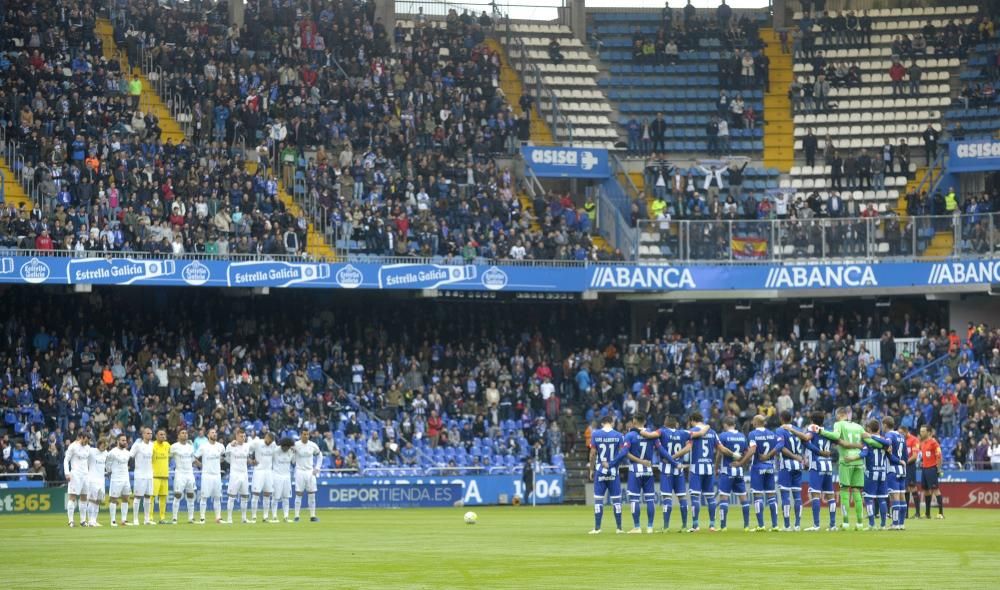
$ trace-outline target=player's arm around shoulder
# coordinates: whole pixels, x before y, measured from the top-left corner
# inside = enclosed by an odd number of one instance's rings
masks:
[[[707,424],[702,424],[701,426],[688,430],[691,438],[699,438],[703,436],[709,432],[710,428]]]

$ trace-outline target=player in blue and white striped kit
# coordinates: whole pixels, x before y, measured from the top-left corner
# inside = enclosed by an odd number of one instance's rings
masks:
[[[782,426],[774,432],[782,441],[782,448],[778,463],[778,486],[781,497],[784,531],[791,530],[790,516],[794,510],[794,530],[800,530],[801,522],[801,493],[804,446],[802,442],[794,433],[798,431],[791,425],[792,415],[788,410],[781,412],[779,416]]]
[[[657,436],[656,449],[663,460],[660,467],[661,471],[660,489],[663,519],[663,532],[668,531],[673,507],[674,495],[676,495],[682,519],[682,531],[686,531],[688,518],[687,489],[687,464],[677,459],[683,455],[691,436],[687,430],[677,428],[679,424],[676,418],[668,415],[664,422],[665,426],[652,433]]]
[[[624,435],[613,429],[614,418],[610,415],[602,418],[601,422],[602,428],[592,432],[590,450],[590,478],[594,483],[595,528],[588,534],[600,534],[605,498],[607,495],[613,507],[617,528],[617,533],[622,533],[622,497],[621,486],[618,469],[618,458],[624,442]]]
[[[711,428],[703,422],[704,418],[700,412],[693,412],[688,420],[688,432],[692,437],[681,451],[680,455],[691,454],[691,473],[688,483],[688,494],[691,498],[691,527],[687,532],[692,533],[698,532],[698,518],[701,511],[701,502],[703,498],[708,506],[708,516],[710,530],[715,531],[715,451],[719,444],[719,438]]]
[[[692,513],[692,527],[688,532],[696,532],[700,530],[699,523],[700,510],[703,499],[707,505],[710,524],[710,531],[715,531],[716,503],[715,470],[715,461],[717,449],[719,445],[717,433],[703,422],[703,415],[699,412],[693,412],[689,419],[689,429],[692,439],[688,444],[690,448],[691,460],[689,482],[689,491]]]
[[[627,433],[619,455],[627,456],[629,460],[629,467],[627,491],[634,527],[628,534],[638,534],[642,532],[640,525],[640,502],[645,501],[647,513],[647,533],[652,533],[655,516],[655,482],[652,467],[656,441],[644,439],[640,434],[645,424],[645,416],[635,415],[632,422],[632,429]]]
[[[826,501],[829,512],[829,531],[835,531],[839,530],[836,525],[836,513],[837,507],[833,484],[833,455],[832,442],[828,439],[808,431],[801,431],[797,429],[788,430],[806,445],[809,468],[809,489],[813,518],[813,526],[805,529],[807,531],[820,531],[820,521],[821,499]],[[825,413],[818,411],[811,414],[811,420],[814,425],[821,427],[825,419]]]
[[[740,502],[742,507],[744,530],[749,531],[750,504],[748,499],[743,465],[748,461],[747,449],[748,445],[746,437],[735,429],[736,421],[734,417],[728,416],[722,420],[724,431],[719,436],[721,464],[718,477],[720,520],[720,530],[725,531],[727,527],[727,522],[729,503],[734,495]]]
[[[865,463],[864,500],[869,522],[869,529],[875,529],[876,503],[877,501],[881,528],[885,528],[887,512],[888,485],[888,477],[890,458],[890,441],[880,436],[880,421],[872,419],[864,426],[867,434],[863,439],[864,445],[860,454]],[[899,462],[893,457],[893,462]]]
[[[765,428],[765,417],[758,414],[752,420],[753,429],[748,436],[748,453],[752,455],[751,478],[751,490],[758,526],[756,530],[765,531],[763,510],[766,503],[770,511],[773,532],[777,530],[777,500],[775,486],[774,458],[781,450],[781,439],[771,431]]]
[[[909,455],[906,443],[906,436],[895,429],[895,422],[893,418],[886,416],[882,421],[884,436],[890,443],[891,453],[899,462],[898,464],[893,463],[888,474],[887,486],[891,504],[893,530],[903,530],[907,508],[905,497],[907,482],[906,472]]]

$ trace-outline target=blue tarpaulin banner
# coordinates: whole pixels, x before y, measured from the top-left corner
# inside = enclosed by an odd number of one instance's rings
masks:
[[[523,146],[521,151],[525,161],[537,177],[549,178],[553,177],[594,178],[606,178],[610,177],[609,157],[606,149],[561,147],[533,147]]]
[[[867,290],[875,294],[885,288],[924,288],[1000,284],[1000,258],[963,261],[829,264],[750,265],[746,266],[598,264],[570,266],[539,266],[439,264],[417,262],[400,264],[287,262],[283,261],[228,262],[217,260],[42,257],[0,257],[0,283],[18,284],[194,286],[199,287],[361,289],[374,290],[441,290],[576,293],[589,292],[662,292],[834,290]]]
[[[1000,171],[1000,141],[985,139],[954,141],[949,142],[949,158],[946,168],[949,173]]]

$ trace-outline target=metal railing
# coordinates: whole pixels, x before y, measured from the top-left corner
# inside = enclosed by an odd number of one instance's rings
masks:
[[[994,256],[1000,252],[1000,213],[976,213],[944,216],[912,216],[904,218],[893,215],[878,217],[742,220],[647,220],[639,223],[638,261],[694,262],[712,264],[748,264],[786,261],[801,262],[818,262],[840,260],[886,260],[907,261],[924,257],[935,235],[940,232],[954,232],[954,246],[947,254],[935,253],[936,258],[972,258]]]
[[[643,192],[639,190],[621,161],[617,154],[613,152],[609,152],[609,160],[613,177],[617,178],[629,200],[633,202],[645,198]],[[628,209],[622,211],[622,215],[628,215]]]
[[[544,197],[546,193],[545,189],[540,180],[530,166],[525,166],[525,183],[528,194],[533,198],[540,195]]]
[[[945,171],[945,162],[948,151],[948,147],[946,142],[942,142],[941,150],[939,149],[933,161],[927,163],[927,169],[925,174],[916,188],[915,193],[920,194],[925,191],[929,193],[936,189],[938,184],[943,176]]]
[[[881,361],[880,338],[858,338],[853,340],[852,348],[855,352],[868,351],[873,361]],[[916,356],[921,338],[899,338],[894,340],[897,352],[897,359],[901,358],[906,354]],[[733,341],[709,342],[703,344],[709,351],[720,353],[734,344],[740,344],[740,339]],[[801,352],[809,351],[814,353],[820,345],[821,340],[800,340],[797,346],[797,350]],[[678,346],[685,350],[694,343],[689,340],[661,345],[660,348],[666,349]],[[637,353],[642,345],[633,343],[629,345],[630,352]],[[908,380],[909,374],[903,378]],[[930,365],[924,365],[924,369]],[[653,347],[657,345],[646,345]],[[796,348],[793,343],[792,347]]]
[[[636,258],[638,251],[638,233],[636,229],[630,226],[631,205],[633,201],[625,192],[621,183],[614,178],[608,178],[597,187],[598,204],[597,213],[597,230],[608,239],[610,243],[627,257]]]
[[[4,159],[16,180],[23,188],[33,203],[44,207],[39,198],[39,188],[34,176],[33,163],[25,159],[25,156],[19,143],[7,134],[8,127],[0,126],[0,149]]]
[[[503,44],[507,48],[509,60],[513,67],[521,76],[524,87],[530,87],[533,91],[537,109],[540,115],[547,120],[553,137],[555,141],[569,143],[573,141],[573,126],[568,117],[560,110],[558,98],[552,89],[545,83],[540,69],[528,59],[528,49],[522,38],[515,33],[512,28],[510,18],[505,16],[500,21],[497,27],[497,33]],[[510,52],[511,48],[517,51],[516,57]]]
[[[188,253],[177,255],[167,253],[136,251],[115,251],[111,252],[97,251],[86,251],[80,252],[65,249],[43,250],[11,247],[7,248],[0,246],[0,254],[7,256],[73,258],[93,258],[151,260],[191,260],[237,262],[266,261],[277,261],[300,262],[307,259],[316,262],[329,261],[322,258],[306,257],[302,254],[297,255],[283,254],[251,254],[229,253],[224,254]]]

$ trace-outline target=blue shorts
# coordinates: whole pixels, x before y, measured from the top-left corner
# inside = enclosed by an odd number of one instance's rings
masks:
[[[792,490],[801,489],[802,481],[802,470],[780,470],[778,474],[778,487],[783,490]]]
[[[888,493],[887,480],[883,479],[877,480],[869,478],[866,473],[863,491],[864,497],[879,498],[887,497]]]
[[[654,477],[651,473],[647,475],[637,475],[632,472],[628,472],[627,493],[632,496],[646,494],[652,497],[655,490],[655,484]]]
[[[715,476],[712,474],[705,474],[701,475],[695,474],[690,474],[689,486],[691,493],[710,494],[715,493]]]
[[[617,473],[610,476],[599,476],[595,477],[594,488],[594,494],[595,498],[604,498],[606,494],[611,496],[611,498],[621,498],[622,494],[621,483]]]
[[[751,490],[754,492],[775,492],[775,475],[773,470],[762,471],[760,470],[751,470]]]
[[[813,470],[810,470],[809,475],[809,489],[810,493],[834,493],[833,478],[833,472],[826,472],[826,473]]]
[[[744,476],[733,476],[724,474],[719,476],[719,492],[724,495],[735,494],[741,495],[746,493],[746,484]]]
[[[660,484],[661,494],[669,494],[673,493],[680,494],[685,494],[687,491],[687,485],[684,473],[672,474],[663,474],[661,471]]]
[[[905,478],[901,478],[893,471],[889,471],[887,475],[887,489],[889,493],[901,493],[905,492],[906,486]]]

